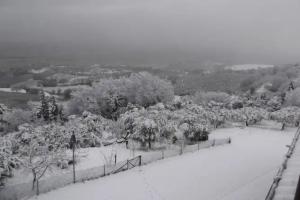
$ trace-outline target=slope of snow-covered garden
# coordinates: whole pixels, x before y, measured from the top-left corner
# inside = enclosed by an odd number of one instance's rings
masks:
[[[282,132],[278,129],[262,128],[255,128],[231,128],[214,130],[209,138],[223,138],[229,135],[232,139],[232,143],[227,145],[205,149],[199,151],[194,153],[188,153],[181,156],[174,157],[159,161],[121,173],[109,176],[95,180],[68,186],[33,198],[38,200],[83,199],[87,197],[91,200],[105,199],[110,200],[126,199],[137,200],[163,199],[172,200],[186,199],[225,200],[260,200],[264,198],[268,191],[269,187],[276,172],[287,149],[286,145],[290,144],[292,137],[297,129],[288,129]]]

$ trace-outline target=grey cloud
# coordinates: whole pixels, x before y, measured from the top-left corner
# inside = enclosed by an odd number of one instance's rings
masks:
[[[104,62],[151,63],[168,63],[190,59],[211,60],[222,62],[243,63],[257,62],[262,63],[288,63],[300,61],[300,2],[296,0],[283,1],[279,0],[148,0],[14,0],[0,0],[0,55],[11,55],[15,53],[19,55],[42,56],[88,56],[97,57]]]

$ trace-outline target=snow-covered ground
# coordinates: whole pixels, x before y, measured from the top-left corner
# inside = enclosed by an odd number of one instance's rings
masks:
[[[225,69],[228,69],[236,71],[250,70],[254,70],[266,68],[271,68],[275,66],[273,65],[257,64],[241,64],[243,65],[238,65],[226,66]]]
[[[16,90],[14,90],[10,88],[0,88],[0,91],[5,92],[11,92],[22,93],[26,93],[26,90],[22,89]]]
[[[223,138],[229,135],[232,139],[232,144],[202,150],[192,153],[188,153],[183,155],[162,160],[118,174],[109,176],[92,181],[72,185],[32,198],[40,200],[60,200],[71,199],[76,200],[87,198],[91,200],[105,199],[106,200],[122,200],[126,199],[137,200],[159,199],[176,200],[186,199],[195,200],[203,199],[208,200],[259,200],[264,199],[272,182],[273,177],[277,170],[287,149],[286,145],[290,143],[293,136],[296,130],[291,128],[283,132],[276,129],[244,128],[229,128],[227,129],[218,129],[212,133],[211,138]]]
[[[88,148],[77,150],[76,156],[78,160],[78,162],[76,166],[76,170],[84,170],[105,165],[109,165],[114,163],[114,156],[117,155],[117,162],[123,161],[134,157],[140,155],[147,154],[147,152],[135,150],[136,151],[126,149],[124,142],[123,144],[118,144],[97,148]],[[7,185],[13,185],[26,182],[32,182],[32,175],[29,169],[23,168],[14,172],[14,176],[8,180]],[[63,170],[55,167],[50,170],[48,170],[43,178],[46,178],[55,175],[63,174],[71,171],[72,167]],[[71,159],[72,154],[71,151],[66,152]]]

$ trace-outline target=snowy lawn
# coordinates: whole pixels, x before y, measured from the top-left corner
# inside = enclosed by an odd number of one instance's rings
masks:
[[[159,199],[176,200],[188,199],[191,200],[259,200],[264,199],[272,182],[272,180],[287,150],[286,145],[290,143],[296,129],[289,129],[283,132],[278,130],[251,128],[229,128],[227,129],[220,129],[213,132],[210,138],[223,138],[227,136],[232,136],[232,143],[227,145],[205,149],[192,153],[188,153],[181,156],[174,157],[159,161],[121,173],[109,176],[92,181],[72,185],[32,198],[40,200],[62,200],[71,199],[76,200],[88,198],[90,200],[122,200],[126,199],[137,200]]]
[[[83,170],[95,167],[99,167],[105,165],[114,164],[114,155],[117,154],[117,162],[123,161],[136,156],[141,155],[148,153],[149,152],[139,151],[137,150],[133,151],[126,148],[125,144],[115,144],[113,145],[96,148],[87,148],[79,149],[75,152],[77,152],[78,163],[76,165],[76,170]],[[7,185],[12,185],[27,182],[32,182],[32,175],[29,169],[22,168],[14,172],[14,176],[8,180]],[[68,169],[61,169],[57,167],[52,168],[52,169],[47,171],[43,178],[46,178],[55,175],[57,175],[69,172],[73,169],[70,165]],[[71,151],[66,152],[71,159],[72,155]]]

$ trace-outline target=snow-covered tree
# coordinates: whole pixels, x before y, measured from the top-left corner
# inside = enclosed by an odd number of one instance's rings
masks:
[[[275,96],[273,97],[267,102],[268,110],[271,112],[275,111],[280,110],[283,102],[282,103],[282,98],[278,96]]]
[[[141,119],[136,122],[134,132],[132,136],[133,139],[139,141],[144,148],[147,144],[148,146],[148,148],[151,149],[151,144],[157,139],[158,127],[154,120],[150,119]]]
[[[49,121],[50,119],[50,112],[49,103],[47,98],[43,90],[42,92],[41,90],[40,95],[40,102],[41,104],[38,111],[37,116],[38,118],[42,118],[46,121]]]
[[[19,154],[22,158],[22,165],[31,171],[33,176],[32,189],[37,188],[36,193],[39,194],[39,181],[50,167],[57,164],[60,160],[66,158],[64,145],[54,139],[56,138],[49,137],[50,134],[44,132],[44,129],[35,129],[31,126],[27,126],[22,130],[26,135],[26,142],[19,146],[19,151],[18,149]]]
[[[209,106],[210,107],[222,107],[226,104],[228,103],[229,99],[230,96],[226,93],[222,92],[198,92],[194,95],[194,99],[193,99],[195,103]]]
[[[20,161],[17,156],[13,155],[13,147],[12,142],[8,139],[4,137],[3,137],[1,138],[0,139],[0,186],[3,186],[5,183],[5,179],[12,176],[13,174],[12,169],[15,168],[19,167],[20,163]]]
[[[282,130],[284,130],[285,126],[288,125],[299,125],[300,119],[300,109],[297,107],[284,107],[286,108],[282,108],[282,109],[271,113],[270,117],[271,119],[276,121],[280,123],[282,123]]]
[[[230,113],[230,119],[231,121],[240,122],[244,122],[246,126],[260,122],[262,119],[267,118],[268,118],[268,112],[263,109],[252,107],[245,107],[241,109],[231,110]]]
[[[85,89],[77,91],[73,93],[72,92],[72,97],[70,101],[68,102],[67,107],[67,113],[70,115],[74,114],[78,114],[81,115],[84,111],[88,111],[96,114],[100,112],[99,109],[97,102],[97,98],[95,93],[95,89]]]
[[[295,89],[290,91],[291,92],[288,92],[286,96],[286,100],[285,104],[289,106],[295,106],[300,107],[300,87],[299,87]]]
[[[123,77],[116,79],[103,79],[98,83],[94,85],[92,89],[75,93],[68,106],[71,114],[81,114],[85,110],[89,111],[94,113],[101,112],[103,116],[111,119],[119,117],[119,108],[126,107],[128,103],[136,104],[144,107],[148,107],[155,104],[159,102],[165,103],[172,100],[174,96],[174,90],[172,84],[165,80],[164,80],[145,72],[140,73],[136,73],[132,74],[128,77]]]
[[[186,118],[179,123],[179,127],[183,130],[183,133],[186,139],[193,142],[198,141],[206,140],[208,139],[209,129],[209,125],[207,121],[202,119],[203,120],[200,120],[194,117],[190,117]]]
[[[49,107],[49,120],[52,121],[57,121],[59,117],[60,112],[59,108],[60,109],[56,102],[54,95],[53,97],[52,95],[49,99],[48,103]]]
[[[62,122],[62,123],[66,121],[67,119],[64,115],[63,107],[60,105],[58,105],[54,96],[46,96],[44,92],[42,91],[41,90],[40,97],[40,105],[37,110],[36,114],[37,116],[37,118],[41,118],[45,121],[48,122],[52,122],[52,121],[56,122],[58,121]],[[32,109],[35,110],[35,108]]]
[[[2,123],[5,124],[4,128],[4,132],[18,131],[17,130],[19,125],[26,123],[31,123],[33,119],[33,114],[31,111],[20,109],[13,109],[3,113],[2,118]]]

